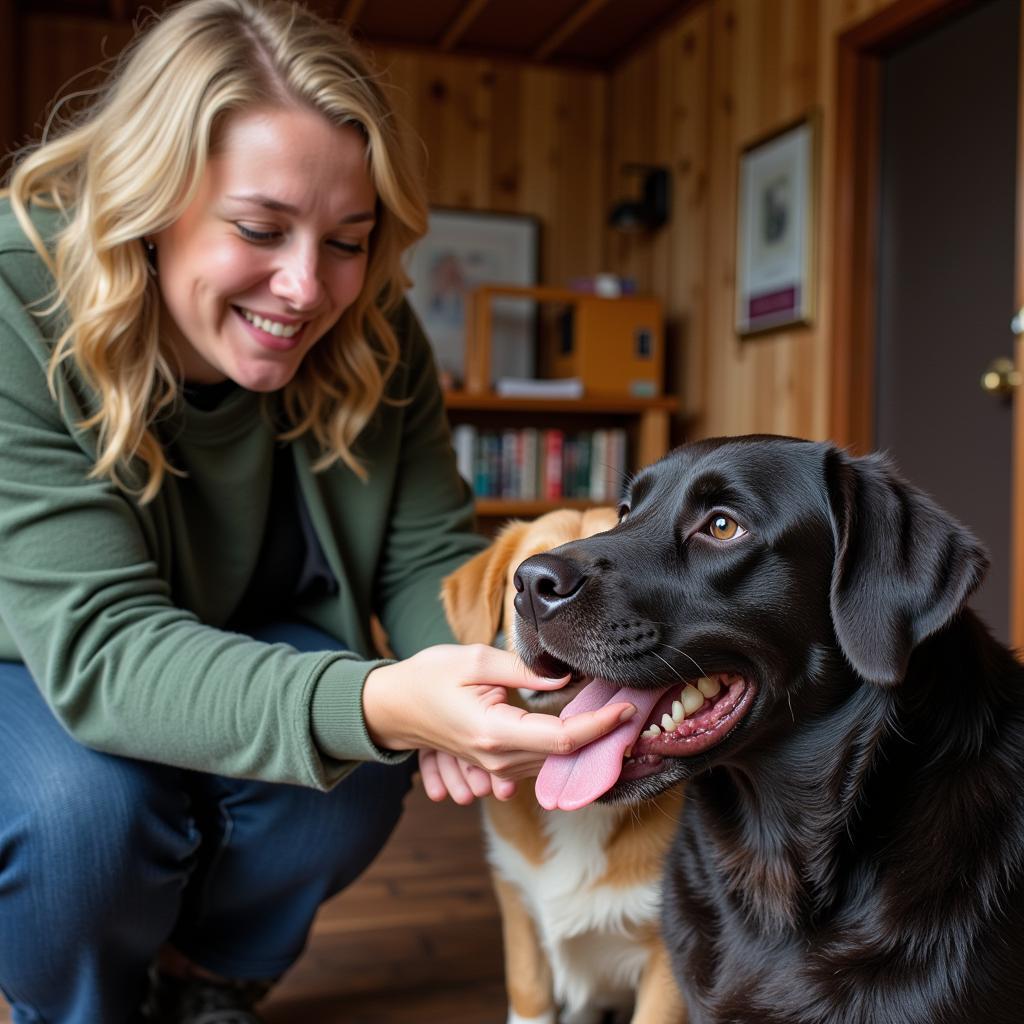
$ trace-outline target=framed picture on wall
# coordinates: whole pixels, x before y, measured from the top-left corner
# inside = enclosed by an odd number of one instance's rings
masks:
[[[736,329],[739,335],[748,335],[812,321],[815,292],[815,251],[817,204],[816,119],[812,116],[744,149],[740,156],[738,199],[737,240]]]
[[[474,287],[485,284],[535,285],[538,273],[539,221],[532,216],[446,209],[431,210],[427,235],[412,247],[405,266],[413,284],[407,295],[431,342],[442,374],[458,384],[462,383],[466,343],[468,294]],[[491,369],[493,377],[530,377],[534,375],[536,304],[528,299],[495,299],[493,306],[494,327],[491,348]]]

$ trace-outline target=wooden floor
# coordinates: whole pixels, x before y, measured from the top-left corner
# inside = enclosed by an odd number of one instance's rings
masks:
[[[506,1018],[502,979],[499,917],[482,857],[478,808],[431,804],[417,787],[407,800],[407,810],[384,852],[359,881],[322,907],[306,953],[260,1009],[269,1024],[419,1024],[424,1021],[443,1021],[447,1024],[503,1024]],[[10,1013],[0,997],[0,1024],[10,1024]]]

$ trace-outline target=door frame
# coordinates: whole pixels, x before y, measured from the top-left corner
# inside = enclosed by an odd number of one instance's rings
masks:
[[[881,87],[883,56],[894,47],[923,33],[972,4],[972,0],[899,0],[837,37],[836,129],[834,219],[836,243],[832,268],[833,334],[829,429],[834,441],[863,454],[873,447],[875,391],[875,372],[877,213],[880,187]],[[1011,469],[1011,555],[1010,632],[1012,645],[1024,649],[1024,397],[1018,393],[1014,402],[1013,451]],[[1024,87],[1024,30],[1022,26],[1019,73],[1015,301],[1018,309],[1024,306]],[[1024,337],[1018,337],[1016,345],[1017,368],[1024,373]],[[1007,322],[1014,312],[1007,309]]]

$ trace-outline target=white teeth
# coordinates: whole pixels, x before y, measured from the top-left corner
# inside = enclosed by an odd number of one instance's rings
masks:
[[[704,676],[697,680],[697,687],[704,696],[708,698],[715,696],[721,688],[720,682],[716,679]]]
[[[695,687],[691,685],[687,685],[681,692],[681,700],[682,706],[686,715],[691,715],[703,705],[704,701],[704,695]]]
[[[671,714],[673,719],[677,722],[682,721],[685,716],[683,706],[680,701],[677,700],[672,703]]]
[[[677,724],[670,715],[664,714],[662,719],[661,726],[665,732],[671,732],[675,730]]]
[[[281,323],[264,318],[246,309],[241,309],[242,314],[246,320],[258,328],[277,337],[291,338],[301,329],[302,324],[285,325]]]
[[[655,738],[661,734],[661,730],[659,726],[655,724],[653,724],[641,734],[644,737]]]

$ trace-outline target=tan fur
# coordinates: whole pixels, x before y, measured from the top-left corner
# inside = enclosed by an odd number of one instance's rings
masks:
[[[511,1008],[523,1018],[536,1018],[551,1009],[551,972],[530,914],[523,902],[518,888],[495,874],[493,880],[496,895],[501,909],[506,973],[506,989]]]
[[[664,857],[679,820],[683,799],[682,788],[669,789],[650,803],[634,809],[634,813],[624,815],[619,828],[611,837],[606,847],[608,869],[594,884],[595,888],[601,886],[627,888],[656,873],[660,873]]]
[[[529,785],[520,785],[511,800],[500,802],[494,801],[498,806],[488,809],[489,817],[494,830],[500,837],[513,844],[530,864],[539,865],[545,861],[548,851],[548,842],[542,828],[541,817],[543,810],[538,803]]]
[[[659,937],[649,942],[650,957],[638,990],[631,1024],[663,1024],[667,1021],[686,1022],[687,1011],[672,972],[669,955]]]
[[[610,507],[582,511],[558,510],[531,522],[509,523],[492,545],[443,581],[442,600],[455,636],[463,643],[489,643],[514,619],[514,571],[523,560],[572,540],[609,530],[618,518]],[[603,848],[607,869],[592,890],[625,888],[660,877],[662,863],[681,808],[682,790],[671,790],[652,803],[623,810],[621,820]],[[551,970],[527,900],[517,887],[493,870],[495,889],[502,909],[505,946],[506,987],[512,1009],[523,1017],[535,1017],[554,1010]],[[638,927],[635,944],[650,948],[650,956],[638,987],[632,1024],[683,1024],[687,1016],[659,936]],[[536,803],[532,785],[524,784],[510,802],[487,799],[483,807],[491,829],[534,865],[543,865],[548,855],[548,838],[544,828],[546,812]]]

